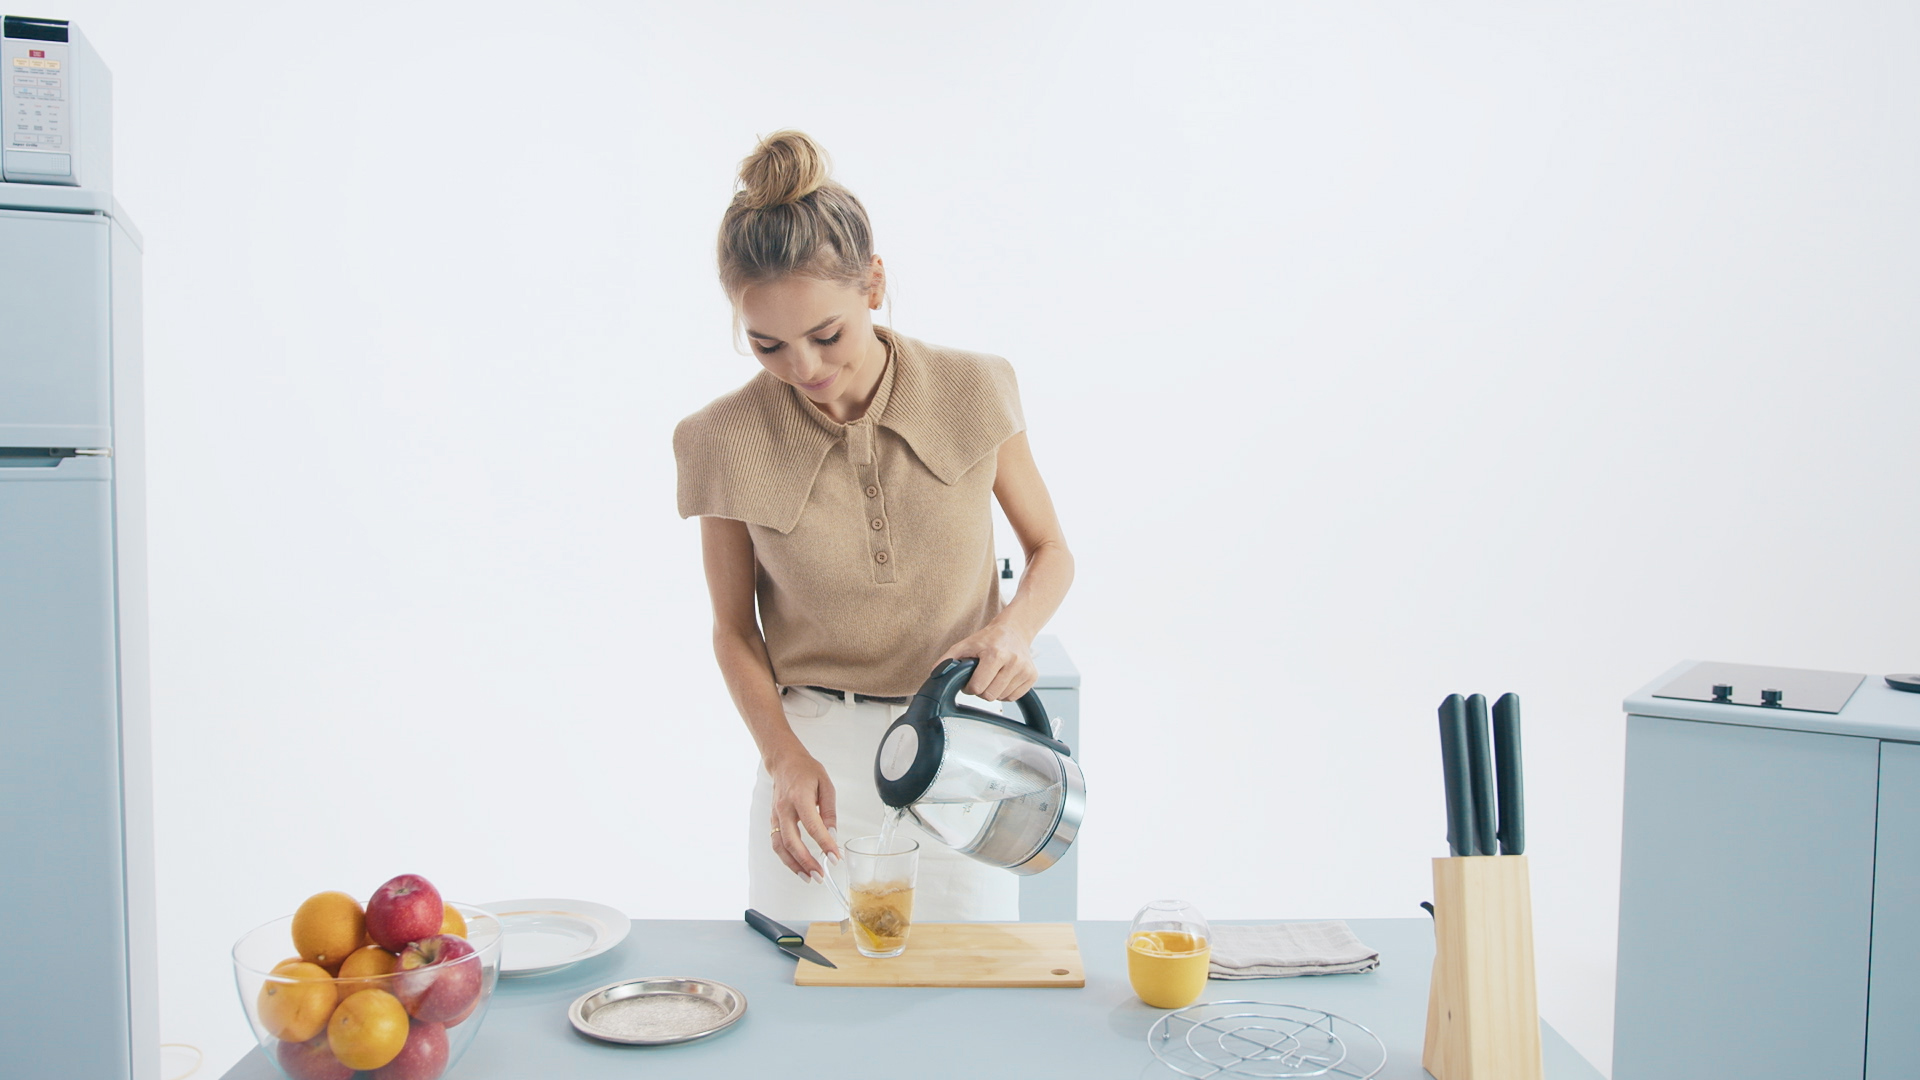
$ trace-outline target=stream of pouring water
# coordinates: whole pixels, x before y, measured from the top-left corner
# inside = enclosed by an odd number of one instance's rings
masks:
[[[904,808],[890,808],[883,817],[879,834],[879,849],[881,853],[892,853],[891,842],[896,829],[904,817],[906,812]]]
[[[853,880],[849,877],[849,888],[845,893],[833,878],[831,868],[826,866],[824,856],[821,860],[823,872],[823,881],[835,895],[847,917],[840,920],[840,933],[845,934],[850,932],[853,912],[853,903],[850,894],[858,891]],[[896,830],[906,813],[905,808],[889,808],[883,816],[878,836],[880,852],[890,852],[892,839]]]

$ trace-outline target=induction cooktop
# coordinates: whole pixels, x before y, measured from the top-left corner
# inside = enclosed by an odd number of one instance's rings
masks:
[[[1860,674],[1716,662],[1698,662],[1654,693],[1655,697],[1764,708],[1838,714],[1866,677]]]

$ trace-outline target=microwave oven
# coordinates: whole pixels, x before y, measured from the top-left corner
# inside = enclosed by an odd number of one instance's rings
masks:
[[[0,182],[109,188],[110,161],[110,75],[87,41],[65,20],[6,15],[0,18],[0,102],[4,102],[5,131],[0,131]]]

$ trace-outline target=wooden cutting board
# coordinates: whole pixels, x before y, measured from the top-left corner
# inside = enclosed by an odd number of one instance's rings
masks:
[[[870,959],[858,954],[853,933],[842,935],[837,922],[817,922],[810,924],[805,941],[839,966],[831,969],[805,960],[796,961],[795,985],[803,986],[976,987],[1085,987],[1085,972],[1071,923],[916,923],[911,928],[904,953],[889,959]]]

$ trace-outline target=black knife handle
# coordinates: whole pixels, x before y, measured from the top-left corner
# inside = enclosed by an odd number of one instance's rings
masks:
[[[744,914],[745,920],[752,928],[778,945],[797,945],[805,940],[783,925],[774,921],[753,909],[747,909]]]
[[[1458,694],[1450,694],[1440,705],[1438,712],[1450,855],[1458,856],[1476,854],[1476,826],[1473,819],[1473,805],[1467,743],[1467,720],[1465,702]]]
[[[1520,700],[1515,693],[1505,693],[1493,706],[1492,731],[1499,805],[1498,837],[1501,855],[1518,855],[1523,853],[1525,844],[1523,780],[1520,724],[1521,718]]]
[[[1467,743],[1473,798],[1476,850],[1479,855],[1492,855],[1496,853],[1495,783],[1489,734],[1487,701],[1483,695],[1476,693],[1465,699]]]

